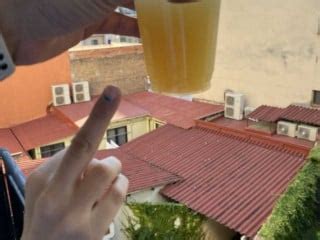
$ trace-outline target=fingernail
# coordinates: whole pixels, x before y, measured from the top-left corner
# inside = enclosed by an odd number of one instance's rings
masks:
[[[110,102],[111,102],[116,99],[119,95],[119,89],[115,87],[111,86],[109,86],[104,90],[103,95],[103,97],[105,101]]]

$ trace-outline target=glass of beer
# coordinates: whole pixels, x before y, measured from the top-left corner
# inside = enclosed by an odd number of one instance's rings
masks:
[[[152,90],[159,92],[173,94],[187,94],[200,92],[209,89],[214,67],[220,8],[220,0],[135,0],[135,5],[137,12],[139,27],[143,45],[147,70],[150,77]]]

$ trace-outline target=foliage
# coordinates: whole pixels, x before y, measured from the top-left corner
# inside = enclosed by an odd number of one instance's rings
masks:
[[[267,221],[263,226],[259,234],[263,238],[269,240],[295,240],[306,239],[306,233],[308,230],[316,227],[319,204],[318,206],[320,179],[320,148],[314,148],[309,155],[308,161],[304,167],[299,173],[286,192],[278,201],[271,215]],[[316,236],[315,234],[309,234],[311,235]]]
[[[144,203],[134,203],[128,205],[134,216],[128,213],[127,216],[128,225],[126,226],[124,231],[128,239],[137,240],[151,240],[149,239],[158,240],[200,240],[204,239],[204,235],[202,225],[203,221],[203,217],[195,213],[183,205],[171,203],[156,204]]]

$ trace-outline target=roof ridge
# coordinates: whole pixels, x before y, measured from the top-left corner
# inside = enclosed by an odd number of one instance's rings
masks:
[[[61,120],[65,122],[71,126],[75,128],[75,130],[79,130],[79,127],[68,117],[60,110],[57,108],[53,106],[51,109],[51,112],[49,109],[48,115],[51,114]]]

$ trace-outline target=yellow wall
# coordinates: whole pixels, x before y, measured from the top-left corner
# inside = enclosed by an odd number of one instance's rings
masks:
[[[141,118],[136,118],[120,121],[113,122],[109,125],[108,129],[112,129],[126,126],[127,127],[128,135],[128,141],[130,141],[149,132],[149,118],[147,117],[139,117]]]
[[[158,124],[162,126],[163,125],[165,125],[165,122],[162,121],[155,118],[149,118],[149,127],[150,131],[149,129],[150,132],[156,129],[156,124]]]
[[[255,107],[262,104],[267,104],[277,106],[286,106],[292,103],[310,103],[313,90],[320,90],[320,31],[319,21],[320,13],[320,7],[319,0],[271,0],[267,1],[247,0],[224,0],[221,4],[221,12],[216,60],[215,72],[211,82],[212,86],[210,90],[195,97],[202,98],[218,102],[223,102],[224,91],[228,89],[245,94],[249,105]]]
[[[108,129],[112,129],[126,126],[127,127],[128,135],[128,141],[130,141],[145,134],[150,132],[151,131],[155,130],[155,125],[156,123],[160,124],[164,124],[164,123],[156,119],[155,119],[148,117],[141,117],[137,118],[129,119],[126,120],[113,122],[109,125]],[[70,138],[63,139],[44,145],[45,146],[54,144],[64,142],[66,147],[68,147],[71,143],[73,136],[68,137]],[[103,150],[107,148],[107,135],[106,133],[104,137],[102,140],[98,149],[99,150]],[[42,158],[41,157],[41,152],[39,148],[43,146],[39,146],[39,147],[35,148],[35,153],[36,159]],[[79,120],[76,124],[80,127],[84,124],[85,120],[86,119]]]

